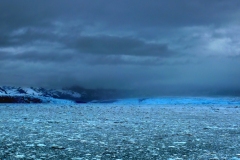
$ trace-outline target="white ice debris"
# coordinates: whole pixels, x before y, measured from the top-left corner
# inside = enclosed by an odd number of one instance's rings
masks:
[[[26,158],[25,157],[25,155],[23,154],[18,154],[14,157],[20,159]]]
[[[174,142],[175,145],[185,145],[187,143],[185,142]]]
[[[74,160],[83,160],[83,158],[77,157],[73,158],[70,159]]]
[[[180,105],[179,106],[149,105],[115,105],[89,104],[69,105],[41,104],[33,105],[19,104],[15,105],[9,104],[1,104],[0,107],[0,159],[64,159],[81,160],[92,159],[96,160],[105,159],[166,159],[170,160],[203,159],[222,160],[220,159],[240,160],[240,154],[238,149],[240,143],[239,134],[240,108],[222,108],[217,112],[213,112],[211,107],[203,105],[201,107]],[[217,126],[219,129],[206,128],[210,126]],[[229,115],[224,115],[225,111]]]
[[[234,157],[229,160],[240,160],[240,158]]]
[[[47,145],[43,144],[37,144],[38,147],[45,147]]]

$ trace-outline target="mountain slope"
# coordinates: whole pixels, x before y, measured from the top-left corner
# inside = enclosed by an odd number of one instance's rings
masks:
[[[78,93],[70,90],[66,90],[62,89],[58,90],[52,89],[39,88],[29,87],[19,87],[5,86],[1,86],[0,89],[0,103],[72,103],[70,102],[74,103],[77,100],[81,98],[81,94]]]

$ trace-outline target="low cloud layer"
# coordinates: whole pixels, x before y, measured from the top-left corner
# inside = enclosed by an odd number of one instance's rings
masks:
[[[187,1],[165,0],[157,1],[153,0],[140,2],[136,0],[128,1],[119,1],[101,0],[96,2],[77,0],[70,1],[54,0],[50,2],[45,0],[37,1],[26,0],[20,3],[14,0],[12,1],[0,1],[0,85],[33,86],[38,86],[54,88],[59,88],[77,85],[89,88],[104,88],[131,89],[155,95],[216,95],[220,94],[235,95],[240,92],[240,47],[239,28],[240,4],[238,0],[227,1],[219,0],[197,0]]]

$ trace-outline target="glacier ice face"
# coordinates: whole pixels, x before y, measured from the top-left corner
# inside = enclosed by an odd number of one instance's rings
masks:
[[[200,105],[212,105],[216,104],[221,105],[240,105],[240,98],[235,98],[223,97],[219,98],[201,97],[165,97],[161,98],[153,98],[137,99],[139,98],[131,99],[123,99],[117,100],[114,102],[112,103],[117,104],[131,104],[148,105],[185,105],[189,104]]]

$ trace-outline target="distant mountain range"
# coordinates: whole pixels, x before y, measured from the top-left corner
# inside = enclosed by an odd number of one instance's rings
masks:
[[[63,104],[86,103],[100,103],[123,104],[161,104],[167,105],[165,104],[170,104],[174,105],[179,104],[183,105],[187,104],[204,105],[209,104],[240,105],[240,97],[226,97],[222,96],[218,97],[186,97],[166,97],[162,96],[160,97],[156,97],[148,96],[148,98],[141,98],[144,93],[137,93],[133,91],[129,90],[100,89],[86,89],[78,86],[62,89],[49,89],[38,87],[22,87],[4,86],[0,86],[0,103],[46,103]]]
[[[123,90],[101,89],[87,89],[80,87],[77,86],[63,89],[48,89],[40,87],[22,87],[4,86],[0,86],[0,103],[85,103],[95,101],[102,101],[111,99],[115,99],[124,98],[128,95],[129,95],[128,91]]]
[[[0,89],[0,102],[3,103],[69,103],[74,102],[80,99],[82,95],[78,93],[73,91],[64,89],[60,89],[56,90],[57,89],[51,89],[28,87],[19,87],[5,86],[1,86]]]

